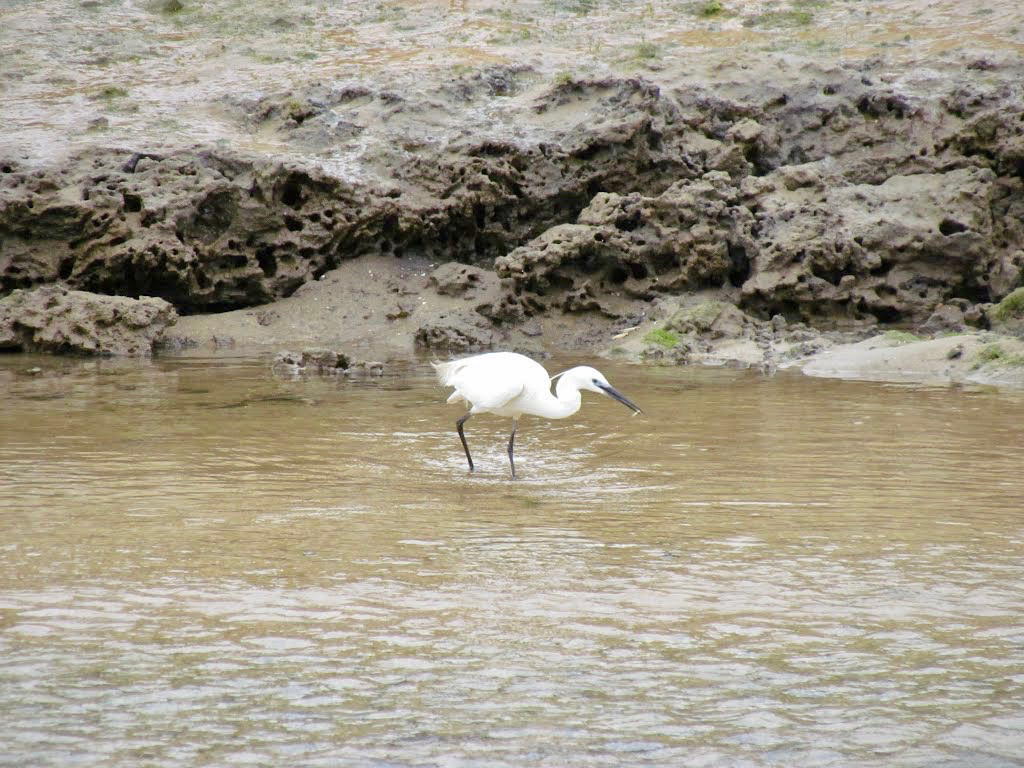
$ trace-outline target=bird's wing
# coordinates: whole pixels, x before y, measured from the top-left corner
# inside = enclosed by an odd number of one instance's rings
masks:
[[[471,403],[475,412],[486,411],[501,408],[520,395],[550,391],[550,384],[547,372],[540,364],[518,353],[498,352],[484,354],[443,363],[439,362],[432,363],[441,383],[456,388],[449,399],[449,403],[465,400]]]
[[[482,411],[500,408],[522,393],[524,389],[524,383],[521,377],[506,375],[499,369],[479,366],[466,366],[455,373],[450,382],[463,399],[471,403],[475,411]]]

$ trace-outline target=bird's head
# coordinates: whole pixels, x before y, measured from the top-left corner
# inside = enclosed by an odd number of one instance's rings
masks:
[[[643,413],[640,408],[610,385],[604,375],[594,368],[587,366],[580,366],[565,372],[562,376],[572,381],[577,389],[593,391],[610,397],[628,407],[636,413]]]

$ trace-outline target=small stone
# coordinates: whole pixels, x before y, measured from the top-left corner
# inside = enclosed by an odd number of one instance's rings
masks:
[[[481,268],[456,262],[450,262],[440,266],[430,274],[429,281],[435,288],[437,292],[443,295],[458,296],[476,288],[483,283],[488,273]]]
[[[297,353],[286,350],[278,353],[275,357],[272,364],[274,366],[279,366],[277,365],[300,367],[302,364],[302,357],[301,353]]]
[[[349,378],[373,376],[378,377],[383,375],[385,364],[379,361],[356,361],[343,352],[325,348],[307,348],[300,353],[286,350],[276,353],[271,366],[277,372],[295,375],[311,375],[338,376]]]
[[[964,313],[964,322],[968,325],[977,328],[988,328],[988,311],[993,305],[989,303],[982,303],[971,306]]]
[[[734,124],[726,133],[726,138],[737,143],[748,143],[756,141],[764,134],[765,130],[763,126],[757,122],[749,118],[743,118]]]
[[[543,328],[539,318],[531,318],[520,326],[520,331],[525,335],[531,337],[537,337],[543,335]]]
[[[959,332],[965,329],[965,314],[962,308],[952,303],[938,304],[920,329],[922,332],[933,335],[945,332]]]
[[[389,320],[401,319],[410,316],[417,306],[415,300],[411,299],[399,299],[396,303],[389,308],[385,310],[385,317]]]

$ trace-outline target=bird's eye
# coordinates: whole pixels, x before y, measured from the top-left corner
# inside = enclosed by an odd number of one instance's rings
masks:
[[[595,385],[599,385],[600,383],[600,382],[597,378],[592,379],[592,380]]]

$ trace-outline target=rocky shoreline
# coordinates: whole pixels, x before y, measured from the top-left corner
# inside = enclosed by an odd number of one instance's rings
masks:
[[[798,365],[814,375],[914,378],[1024,385],[1024,292],[1024,57],[992,52],[949,55],[902,68],[878,59],[829,64],[804,56],[771,54],[661,66],[626,76],[549,78],[529,65],[487,65],[406,93],[345,82],[311,82],[299,90],[236,99],[222,108],[242,129],[271,133],[294,151],[288,156],[212,146],[111,148],[99,144],[42,165],[10,151],[0,162],[0,349],[115,355],[231,348],[271,353],[301,345],[354,349],[367,359],[458,354],[502,347],[534,354],[569,351],[670,364],[745,364],[767,371]]]

